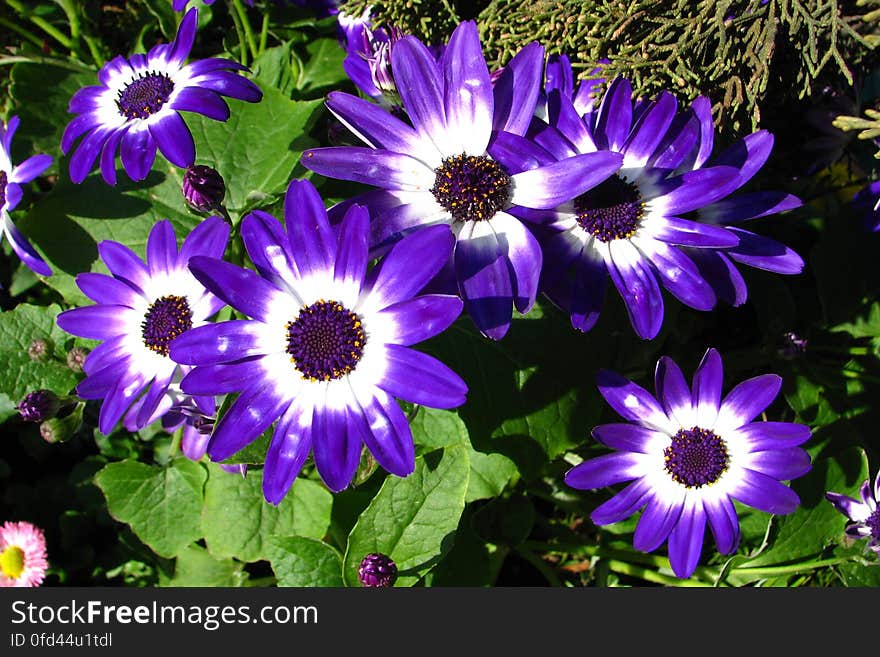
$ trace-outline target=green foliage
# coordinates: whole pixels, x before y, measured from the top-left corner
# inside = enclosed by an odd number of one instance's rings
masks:
[[[95,476],[95,481],[105,495],[109,512],[116,519],[130,525],[134,533],[155,552],[160,556],[173,557],[179,554],[202,535],[201,520],[203,489],[207,475],[203,465],[181,458],[173,461],[166,467],[153,466],[131,460],[109,463]]]
[[[204,547],[194,544],[185,548],[178,556],[175,562],[173,577],[161,579],[161,585],[176,587],[233,587],[242,586],[247,580],[247,575],[243,570],[244,564],[230,559],[214,559]]]
[[[217,465],[211,463],[205,493],[205,503],[201,513],[204,536],[209,552],[216,558],[235,558],[248,562],[269,558],[269,540],[274,537],[300,536],[320,538],[325,534],[329,525],[332,496],[323,486],[307,479],[299,478],[283,501],[276,507],[265,501],[262,492],[262,472],[250,471],[245,478],[224,471]]]
[[[69,393],[76,383],[78,377],[66,364],[66,344],[71,338],[54,323],[60,309],[57,305],[41,306],[20,304],[12,310],[0,313],[0,371],[4,372],[0,380],[0,394],[5,395],[15,404],[29,392],[40,389],[50,389],[60,396]],[[41,340],[46,343],[48,351],[43,359],[34,360],[29,355],[28,350],[34,340]]]
[[[464,506],[468,483],[469,460],[467,447],[459,444],[431,452],[417,459],[415,472],[403,479],[389,474],[380,490],[360,516],[349,536],[344,559],[343,581],[350,586],[359,586],[357,570],[364,556],[377,551],[390,556],[399,568],[396,586],[412,586],[442,558],[452,547],[455,531]]]
[[[277,579],[278,586],[291,587],[343,587],[341,555],[332,547],[318,540],[300,536],[273,538],[268,547],[268,556]]]

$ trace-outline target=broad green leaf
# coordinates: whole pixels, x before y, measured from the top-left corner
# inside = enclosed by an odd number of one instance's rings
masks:
[[[336,38],[321,38],[310,41],[305,48],[308,56],[299,74],[297,81],[297,95],[308,98],[323,97],[327,92],[336,88],[348,80],[342,64],[346,54]]]
[[[389,475],[376,496],[360,516],[349,537],[344,562],[344,579],[348,586],[359,586],[357,571],[359,564],[366,554],[377,552],[388,555],[396,562],[399,574],[396,586],[412,586],[450,550],[465,502],[469,470],[469,456],[467,447],[459,443],[417,458],[415,472],[404,478]]]
[[[86,305],[93,303],[76,287],[75,276],[81,272],[95,271],[104,273],[108,271],[98,256],[97,245],[104,240],[112,240],[126,245],[143,258],[148,235],[155,223],[162,219],[170,219],[180,242],[202,219],[186,211],[181,190],[181,173],[158,156],[156,166],[144,181],[136,183],[129,180],[119,167],[117,186],[108,186],[98,173],[93,173],[81,185],[73,185],[65,175],[49,195],[40,201],[20,223],[21,228],[44,254],[53,270],[53,275],[45,280],[71,304]]]
[[[268,203],[276,196],[284,193],[303,149],[317,145],[306,133],[321,110],[322,100],[292,101],[274,87],[263,87],[263,99],[258,103],[247,103],[230,99],[231,117],[225,122],[220,122],[197,115],[186,116],[196,143],[197,163],[211,166],[219,171],[226,183],[226,207],[234,213]]]
[[[202,465],[180,457],[166,467],[159,467],[129,460],[107,464],[95,477],[95,481],[105,495],[109,512],[115,519],[130,525],[133,532],[160,556],[174,557],[203,535],[200,522],[206,473]]]
[[[267,553],[277,580],[278,586],[289,587],[343,587],[341,555],[333,548],[322,541],[304,537],[295,536],[274,538],[270,540]]]
[[[281,45],[266,49],[254,62],[252,66],[254,82],[264,90],[268,87],[273,87],[289,98],[294,88],[295,83],[291,66],[291,45],[289,41]]]
[[[801,498],[801,505],[792,515],[776,517],[778,531],[771,537],[770,548],[745,564],[744,568],[795,562],[804,558],[818,555],[828,546],[843,540],[843,530],[846,519],[824,497],[825,492],[832,491],[857,496],[857,489],[867,477],[868,469],[867,458],[863,450],[857,448],[848,450],[832,458],[823,459],[813,465],[812,471],[791,484]]]
[[[50,389],[60,395],[64,395],[71,391],[79,378],[66,364],[66,352],[63,347],[70,336],[55,325],[55,319],[60,309],[57,305],[41,306],[20,304],[12,310],[0,314],[0,372],[0,393],[8,396],[12,402],[16,403],[29,392],[39,389]],[[50,356],[47,360],[31,360],[28,354],[29,345],[36,339],[45,340],[51,349]]]
[[[244,564],[230,559],[216,559],[211,556],[206,549],[196,544],[187,547],[178,555],[175,564],[173,577],[160,583],[166,586],[177,587],[238,587],[243,585],[249,576],[243,571]]]
[[[467,444],[470,454],[470,472],[466,502],[498,496],[517,473],[516,464],[505,456],[497,453],[487,454],[477,451],[471,447],[466,425],[455,412],[424,407],[420,407],[411,425],[415,443],[430,450],[455,444]]]
[[[320,484],[305,478],[298,478],[287,495],[277,507],[265,501],[262,491],[262,471],[249,471],[245,477],[223,471],[217,464],[210,464],[201,521],[208,549],[215,558],[234,557],[246,563],[268,558],[268,543],[270,538],[280,536],[303,536],[315,538],[322,538],[329,527],[332,495]]]
[[[11,69],[11,94],[14,100],[15,113],[20,119],[21,123],[13,142],[13,161],[17,162],[35,153],[45,153],[53,156],[53,163],[47,172],[58,172],[61,164],[59,160],[61,137],[66,126],[75,116],[67,112],[70,99],[75,92],[85,86],[99,84],[96,71],[76,70],[45,64],[17,63]]]

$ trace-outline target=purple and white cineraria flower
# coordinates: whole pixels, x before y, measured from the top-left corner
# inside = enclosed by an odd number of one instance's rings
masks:
[[[513,213],[514,206],[542,209],[553,208],[597,185],[620,167],[621,155],[609,152],[587,154],[516,173],[507,169],[509,154],[493,146],[497,135],[507,132],[522,136],[532,119],[541,85],[544,49],[535,41],[516,53],[492,86],[475,22],[459,24],[439,60],[416,38],[408,35],[396,42],[390,54],[393,77],[411,126],[370,102],[344,93],[330,93],[326,106],[369,147],[332,147],[307,150],[302,157],[303,166],[323,175],[381,187],[339,205],[334,211],[339,214],[352,203],[367,205],[372,215],[371,246],[380,252],[406,234],[436,224],[449,225],[455,238],[454,252],[441,279],[455,280],[439,289],[457,291],[474,323],[488,337],[499,340],[508,332],[513,306],[521,313],[529,312],[536,298],[541,268],[541,249],[530,231]]]
[[[778,395],[782,379],[770,373],[741,382],[722,399],[723,368],[719,353],[708,349],[689,387],[679,367],[669,357],[660,358],[655,372],[657,397],[616,373],[602,370],[597,377],[599,390],[608,403],[630,423],[608,424],[593,428],[592,437],[617,452],[588,460],[569,470],[564,481],[576,489],[596,489],[631,480],[631,484],[594,510],[590,517],[598,526],[619,522],[644,507],[634,534],[634,548],[649,553],[667,541],[671,566],[677,577],[687,578],[694,572],[701,554],[707,522],[720,552],[727,555],[736,551],[740,536],[739,523],[733,500],[772,514],[790,514],[800,503],[796,493],[780,482],[807,474],[811,467],[809,454],[798,446],[811,437],[809,426],[784,422],[752,422]]]
[[[182,168],[190,167],[195,161],[195,147],[192,135],[179,111],[195,112],[219,121],[227,121],[231,111],[222,96],[257,103],[263,95],[254,83],[238,74],[247,68],[225,58],[210,58],[184,64],[193,45],[197,24],[197,9],[191,9],[183,18],[173,43],[156,45],[146,54],[136,54],[127,59],[119,55],[106,63],[98,74],[101,85],[82,88],[71,98],[68,111],[78,115],[67,126],[62,137],[62,150],[67,153],[77,139],[84,135],[70,158],[70,177],[76,183],[82,182],[91,170],[100,152],[100,171],[108,184],[116,184],[115,158],[118,149],[125,172],[135,181],[146,178],[154,162],[157,148],[170,163]]]
[[[49,276],[53,273],[50,268],[14,224],[9,214],[17,205],[22,197],[21,185],[32,181],[50,166],[52,159],[50,155],[40,154],[30,157],[16,166],[12,164],[11,143],[19,124],[19,118],[13,115],[6,124],[0,120],[0,223],[2,223],[2,233],[8,240],[13,250],[27,267],[40,275]]]
[[[624,299],[633,328],[642,339],[654,339],[663,324],[664,304],[660,284],[683,303],[698,310],[711,310],[719,297],[737,305],[746,302],[746,284],[732,261],[788,275],[801,272],[803,260],[786,246],[729,224],[798,207],[801,201],[787,193],[760,192],[725,198],[748,182],[769,156],[774,138],[763,130],[741,139],[710,163],[714,134],[709,101],[700,96],[686,112],[678,112],[675,96],[665,91],[652,100],[634,103],[629,81],[619,77],[611,83],[597,110],[583,113],[564,92],[552,89],[548,97],[548,124],[536,118],[527,134],[534,142],[502,136],[522,157],[514,170],[571,159],[586,153],[611,152],[623,155],[622,167],[604,182],[547,213],[531,213],[530,218],[538,224],[545,264],[542,288],[550,299],[571,315],[572,326],[583,331],[591,330],[600,315],[608,276]]]
[[[278,419],[264,465],[263,490],[266,499],[277,506],[289,490],[311,451],[320,477],[332,491],[340,491],[351,483],[365,443],[381,466],[395,475],[406,476],[414,470],[414,445],[407,419],[395,398],[432,407],[451,408],[464,404],[467,387],[444,363],[408,347],[444,331],[459,315],[463,305],[455,295],[416,295],[447,261],[454,240],[445,225],[426,229],[397,243],[377,268],[367,273],[369,217],[365,208],[354,205],[347,212],[336,236],[320,197],[310,181],[291,181],[284,207],[285,226],[262,210],[248,214],[241,223],[242,240],[259,274],[212,257],[192,257],[189,268],[203,285],[250,319],[222,322],[192,330],[171,344],[171,357],[182,364],[196,366],[181,382],[182,391],[192,395],[241,394],[219,419],[207,446],[210,459],[221,462],[245,447]]]
[[[134,432],[165,415],[173,405],[185,401],[178,387],[179,379],[191,368],[181,367],[169,357],[169,347],[175,338],[208,321],[225,304],[197,282],[186,266],[192,256],[222,257],[229,237],[230,227],[219,217],[213,216],[204,220],[187,236],[179,250],[173,227],[168,220],[159,221],[151,230],[146,243],[146,263],[123,244],[107,240],[98,244],[98,252],[112,275],[88,272],[77,275],[77,286],[96,304],[61,312],[56,320],[59,327],[71,334],[102,341],[86,358],[83,369],[87,376],[77,386],[77,394],[84,399],[103,399],[97,427],[107,435],[125,414],[125,427]],[[195,402],[208,416],[214,412],[214,398],[196,397]]]
[[[391,110],[396,110],[401,106],[391,67],[391,52],[394,44],[405,35],[395,27],[384,27],[372,28],[369,23],[369,11],[360,19],[353,19],[342,13],[339,14],[339,24],[345,35],[346,56],[343,62],[343,68],[350,79],[363,93]]]
[[[872,490],[870,478],[865,480],[860,488],[861,501],[839,493],[827,492],[826,497],[840,513],[848,517],[850,521],[845,530],[846,535],[855,540],[869,538],[867,547],[880,557],[880,472],[877,473]]]

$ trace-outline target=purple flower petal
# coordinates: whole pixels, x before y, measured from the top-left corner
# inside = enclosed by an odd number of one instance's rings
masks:
[[[467,386],[455,372],[433,357],[400,345],[389,344],[384,346],[385,356],[385,370],[377,385],[391,395],[409,402],[435,408],[454,408],[462,405],[466,400]]]
[[[94,163],[102,147],[112,133],[112,131],[102,127],[98,127],[86,135],[76,148],[71,157],[69,167],[71,180],[75,183],[80,183],[86,178]]]
[[[488,151],[491,156],[505,167],[511,174],[548,165],[556,161],[554,157],[538,144],[531,140],[521,136],[505,132],[501,132],[494,135]]]
[[[235,73],[220,70],[201,75],[196,82],[199,86],[216,92],[225,96],[252,103],[259,102],[262,97],[262,92],[253,82]]]
[[[203,220],[188,234],[180,248],[178,256],[178,267],[187,265],[190,258],[194,255],[202,255],[217,258],[222,258],[230,235],[230,227],[228,223],[218,216],[210,216]]]
[[[271,302],[280,292],[258,274],[215,258],[195,256],[189,259],[190,270],[199,282],[215,295],[234,308],[248,316],[257,319],[266,319],[272,311]]]
[[[170,106],[174,110],[187,111],[201,114],[215,120],[226,122],[230,116],[230,110],[226,102],[214,91],[196,86],[190,86],[180,89],[174,101]]]
[[[674,417],[681,426],[686,426],[692,417],[691,391],[680,368],[671,358],[664,356],[658,361],[655,371],[655,387],[658,399],[661,403],[666,414],[670,417]]]
[[[498,212],[491,222],[501,249],[506,253],[509,263],[514,305],[521,314],[527,314],[536,300],[542,263],[542,254],[540,246],[534,236],[524,224],[507,213]]]
[[[128,130],[127,127],[113,132],[105,142],[102,148],[100,159],[100,167],[102,176],[106,183],[110,185],[115,185],[117,181],[116,162],[116,156],[121,142]]]
[[[26,183],[32,181],[41,174],[51,165],[53,159],[50,155],[41,154],[30,157],[17,165],[13,170],[9,178],[8,182],[15,183]]]
[[[513,193],[511,200],[513,204],[539,209],[551,209],[578,196],[597,185],[619,170],[622,159],[621,154],[605,151],[582,154],[541,167],[512,175]]]
[[[707,249],[688,249],[687,252],[697,266],[701,275],[712,287],[717,297],[734,306],[740,306],[746,302],[748,293],[745,281],[737,268],[726,255]]]
[[[687,507],[682,512],[680,519],[670,534],[668,547],[670,563],[674,573],[681,578],[689,578],[696,568],[701,554],[706,523],[706,515],[701,505]]]
[[[520,135],[524,135],[532,119],[541,89],[544,49],[541,45],[533,41],[521,48],[504,68],[493,89],[494,99],[494,109],[493,130],[498,131],[505,131]]]
[[[189,395],[219,395],[240,392],[246,390],[254,381],[262,376],[261,356],[243,358],[239,361],[228,361],[196,367],[185,376],[181,382],[181,389]],[[202,352],[197,350],[188,360],[201,360]],[[213,356],[207,349],[208,355],[205,360],[209,360]]]
[[[149,271],[141,259],[131,249],[120,243],[106,240],[99,243],[97,247],[99,255],[113,276],[131,285],[140,292],[149,285],[150,278]]]
[[[170,113],[158,120],[149,124],[151,134],[159,149],[168,161],[182,168],[190,167],[195,161],[195,147],[192,135],[180,115],[176,112]]]
[[[622,423],[614,423],[595,426],[592,431],[592,437],[602,444],[617,450],[641,453],[647,453],[650,443],[669,439],[664,434],[638,425]]]
[[[361,290],[366,272],[368,259],[369,214],[366,207],[358,205],[352,205],[346,213],[341,226],[339,247],[336,254],[334,273],[334,279],[340,286],[349,286],[358,291]]]
[[[183,364],[210,365],[266,354],[268,350],[261,337],[261,323],[250,320],[231,320],[197,327],[187,331],[171,342],[169,346],[169,354],[173,361]],[[189,394],[222,394],[220,393],[200,393]]]
[[[277,506],[283,500],[301,469],[312,447],[311,413],[306,412],[294,403],[288,409],[280,419],[273,434],[272,440],[266,455],[264,467],[262,487],[264,496],[268,502]]]
[[[728,224],[766,216],[794,209],[802,205],[801,200],[796,196],[783,192],[766,191],[738,195],[734,197],[721,200],[709,206],[699,209],[699,216],[703,220],[718,224]]]
[[[811,468],[811,462],[809,454],[801,448],[792,447],[753,452],[747,455],[742,462],[743,466],[778,480],[789,480],[797,478],[809,472]]]
[[[675,96],[663,90],[658,96],[648,107],[635,124],[621,151],[625,154],[623,167],[628,168],[639,168],[644,167],[666,133],[675,115],[677,107]]]
[[[776,450],[796,447],[809,440],[812,434],[808,426],[800,424],[784,422],[755,422],[738,428],[737,433],[746,441],[751,452],[761,452],[767,450]]]
[[[754,377],[739,384],[725,397],[721,404],[715,426],[734,429],[748,424],[771,404],[778,394],[782,383],[782,378],[774,374],[767,374]]]
[[[647,390],[614,372],[607,370],[602,370],[597,374],[596,381],[600,393],[616,412],[624,418],[649,428],[665,431],[671,435],[679,429],[668,418],[658,402]]]
[[[83,293],[97,304],[122,305],[132,308],[141,295],[125,282],[104,274],[89,272],[77,274],[76,279],[77,285]]]
[[[362,437],[359,432],[349,431],[346,408],[337,409],[326,405],[316,405],[313,411],[312,423],[313,449],[315,465],[323,481],[331,491],[338,492],[348,487],[358,467],[362,445]]]
[[[731,554],[736,551],[740,538],[740,533],[738,517],[734,506],[729,497],[725,496],[714,498],[708,496],[703,499],[704,509],[719,552],[723,554]]]
[[[391,63],[394,80],[406,111],[416,130],[427,135],[433,142],[440,152],[444,152],[445,147],[449,140],[447,131],[444,105],[442,73],[434,57],[425,45],[415,38],[407,36],[396,42],[391,51]]]
[[[565,483],[574,488],[584,490],[598,489],[642,476],[646,469],[645,459],[643,455],[625,452],[620,452],[600,456],[588,460],[570,469],[565,476]]]
[[[290,283],[299,278],[299,270],[288,247],[288,237],[279,221],[274,217],[265,212],[258,210],[247,214],[241,222],[241,236],[248,254],[254,265],[262,276],[276,284]]]
[[[650,232],[652,236],[667,243],[695,247],[713,247],[717,248],[734,247],[739,243],[739,238],[725,228],[671,216],[664,216],[662,220],[651,225]]]
[[[403,477],[413,473],[415,465],[414,445],[410,427],[404,414],[396,402],[388,397],[380,390],[376,390],[374,399],[358,399],[361,412],[355,410],[350,413],[350,423],[360,424],[364,442],[380,466],[392,474]]]
[[[455,140],[461,151],[474,155],[484,155],[492,129],[494,102],[488,68],[484,59],[476,23],[472,21],[464,21],[455,29],[441,58],[441,63],[444,79],[444,101],[448,137]]]
[[[704,355],[694,375],[692,385],[692,393],[693,405],[696,412],[697,425],[703,427],[711,427],[715,425],[721,401],[723,381],[723,364],[719,353],[713,348],[709,348]]]
[[[120,310],[119,306],[101,305],[90,305],[62,312],[57,317],[56,322],[60,328],[67,332],[77,336],[91,339],[102,340],[110,338],[127,331],[125,319],[120,316]]]
[[[551,92],[548,97],[548,110],[550,125],[557,129],[575,148],[578,153],[589,153],[597,150],[596,145],[584,122],[569,98],[564,96],[558,92]]]
[[[791,513],[796,509],[800,502],[798,495],[791,489],[768,476],[743,467],[737,474],[731,496],[746,505],[771,514],[786,514]]]
[[[302,158],[302,165],[315,172],[333,178],[380,186],[387,189],[396,189],[427,192],[434,185],[435,173],[422,162],[408,155],[390,151],[359,147],[340,147],[317,148],[304,151]]]
[[[277,395],[274,381],[264,381],[244,391],[233,403],[217,423],[208,446],[208,453],[212,461],[223,461],[231,456],[253,441],[281,415],[289,404],[289,400]]]
[[[684,214],[722,198],[734,191],[742,184],[739,177],[739,169],[727,166],[717,166],[688,172],[676,177],[658,183],[654,191],[657,195],[648,203],[652,210],[662,213],[664,216]]]
[[[177,242],[173,227],[169,220],[162,220],[155,224],[148,237],[146,250],[148,267],[152,276],[171,273],[177,266]]]
[[[33,271],[39,275],[46,276],[52,276],[52,271],[39,254],[32,246],[7,215],[2,218],[3,230],[13,250],[23,263]]]
[[[726,149],[713,163],[717,165],[733,166],[740,170],[740,186],[748,182],[767,160],[772,150],[774,140],[772,135],[764,129],[746,136]]]
[[[129,370],[126,376],[119,377],[116,383],[103,400],[99,414],[98,427],[103,434],[109,435],[112,431],[132,402],[141,392],[148,383],[146,375],[135,370]]]
[[[178,31],[166,57],[169,64],[180,66],[188,57],[193,45],[197,26],[197,16],[198,12],[193,8],[188,11],[184,16],[178,28]]]
[[[595,509],[590,516],[591,520],[597,525],[606,525],[615,523],[630,517],[651,499],[651,487],[644,479],[637,479],[626,487],[619,493]]]
[[[75,141],[83,134],[95,128],[101,124],[101,119],[99,114],[90,112],[77,116],[66,126],[62,136],[61,144],[62,152],[67,153]]]
[[[387,339],[391,343],[406,346],[412,345],[434,336],[448,328],[459,316],[463,308],[463,303],[457,296],[447,295],[424,295],[396,303],[383,309],[379,314],[393,326],[392,333]]]
[[[600,142],[600,146],[617,152],[621,151],[628,135],[629,135],[632,121],[632,89],[628,79],[617,77],[609,86],[602,100],[597,118],[595,132]]]
[[[146,178],[155,160],[157,145],[148,128],[144,127],[138,128],[132,125],[122,138],[120,151],[123,167],[132,180],[139,181]]]
[[[860,522],[865,520],[870,515],[870,511],[865,504],[845,495],[833,492],[827,492],[825,495],[826,499],[835,507],[837,511],[845,515],[851,520]]]
[[[729,257],[738,262],[761,269],[783,274],[797,274],[802,272],[804,263],[802,258],[790,248],[774,240],[737,228],[729,227],[728,229],[736,235],[740,241],[738,246],[728,251]]]
[[[465,309],[479,330],[490,339],[500,340],[507,332],[511,321],[513,294],[510,267],[507,257],[494,232],[486,222],[473,222],[471,234],[466,234],[467,227],[459,236],[454,253],[454,266],[460,294],[465,304]]]
[[[669,536],[682,514],[684,502],[682,498],[669,501],[657,496],[651,496],[638,522],[633,538],[633,547],[639,551],[650,552],[658,548]]]
[[[455,241],[447,224],[419,229],[398,242],[371,273],[372,282],[370,296],[378,308],[383,308],[408,299],[421,290],[440,270],[448,260]]]
[[[611,262],[608,267],[610,277],[624,300],[631,323],[637,334],[644,339],[653,339],[658,334],[663,322],[664,303],[654,273],[632,244],[623,240],[615,240],[609,244]]]

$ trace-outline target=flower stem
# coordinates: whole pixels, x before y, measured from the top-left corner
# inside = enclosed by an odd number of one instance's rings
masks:
[[[268,35],[269,19],[269,11],[267,10],[264,14],[260,33],[259,48],[259,54],[261,54],[265,51],[267,44]]]
[[[529,550],[518,546],[515,551],[517,555],[524,559],[533,566],[541,573],[551,586],[561,587],[562,583],[559,579],[554,571],[538,556]]]
[[[643,580],[667,586],[680,587],[711,587],[712,585],[698,580],[688,579],[683,580],[673,576],[664,575],[653,570],[644,568],[631,563],[614,560],[607,560],[606,563],[611,571],[621,574],[637,577]]]
[[[56,40],[63,46],[69,50],[73,50],[73,44],[70,38],[61,32],[46,20],[39,16],[32,15],[30,11],[22,3],[17,0],[6,0],[6,3],[21,15],[27,18],[30,22],[39,27],[47,34]]]
[[[256,40],[249,20],[245,9],[242,3],[242,0],[232,0],[236,12],[242,25],[247,43],[250,48],[252,58],[256,58],[259,53]]]
[[[829,559],[778,566],[762,567],[749,567],[745,566],[731,569],[730,574],[733,575],[746,576],[758,578],[767,578],[781,575],[794,574],[829,566],[837,565],[849,562],[852,559],[846,558],[833,558]]]
[[[239,43],[239,47],[240,53],[239,58],[240,62],[243,66],[247,66],[248,60],[248,50],[246,45],[244,33],[240,18],[236,12],[232,10],[231,15]]]
[[[0,16],[0,25],[1,25],[19,34],[24,38],[29,41],[37,47],[42,49],[43,43],[41,39],[26,29],[21,27],[16,24]]]

